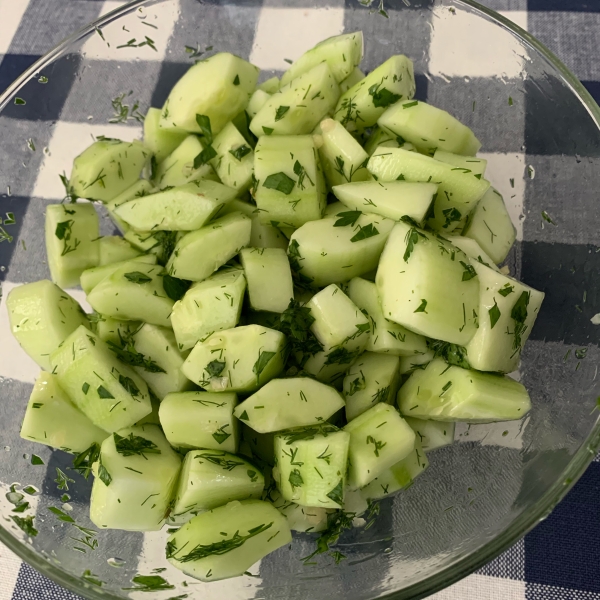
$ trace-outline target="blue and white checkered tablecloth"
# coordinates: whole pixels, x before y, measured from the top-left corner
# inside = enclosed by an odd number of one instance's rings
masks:
[[[570,493],[554,512],[531,533],[502,555],[476,573],[432,597],[438,600],[600,600],[600,463],[597,459]],[[600,0],[483,0],[484,4],[498,11],[537,37],[561,58],[600,104]],[[60,40],[96,18],[123,3],[119,0],[0,0],[0,90],[4,89],[23,71]],[[0,600],[67,600],[78,598],[43,577],[4,547],[0,545]],[[67,147],[79,135],[77,127],[82,124],[60,119],[48,143],[50,150],[30,191],[32,197],[55,199],[63,196],[56,173],[70,168],[61,162],[61,147]],[[62,114],[68,114],[80,101],[76,94],[93,94],[93,87],[78,86],[77,93],[70,93],[66,85]],[[152,77],[162,77],[160,52],[146,66]],[[0,375],[29,382],[30,373],[3,373],[0,363]],[[4,172],[10,171],[10,161],[20,158],[0,154]],[[330,31],[312,32],[319,39],[330,35]],[[111,135],[110,126],[103,125],[101,134]],[[3,283],[5,296],[11,285],[9,279]],[[343,17],[344,0],[339,0],[339,11]],[[104,124],[110,115],[106,114],[97,116]],[[152,104],[150,88],[144,103]],[[86,140],[94,126],[87,123]],[[7,185],[0,174],[0,191]],[[267,27],[268,13],[260,17]],[[285,64],[268,66],[278,69],[285,68]],[[93,56],[93,43],[88,49],[88,55]],[[240,44],[251,44],[252,40],[240,40]],[[2,336],[7,331],[0,322]],[[52,121],[58,114],[45,116]],[[443,52],[438,58],[443,62]]]

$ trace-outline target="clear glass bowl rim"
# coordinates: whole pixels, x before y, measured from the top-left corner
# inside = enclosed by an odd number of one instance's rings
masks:
[[[537,503],[522,514],[501,533],[477,551],[465,556],[427,579],[395,592],[380,596],[378,600],[403,600],[424,598],[460,580],[486,564],[507,549],[549,515],[554,508],[566,495],[589,466],[600,446],[600,416],[590,433],[564,471],[562,475]],[[564,82],[588,110],[596,125],[600,130],[600,108],[578,78],[547,47],[526,31],[497,12],[471,0],[453,0],[452,4],[469,6],[516,35],[520,40],[534,49],[559,72]],[[70,575],[48,561],[10,533],[4,526],[0,525],[0,541],[24,561],[55,582],[73,592],[91,600],[122,600],[122,598]],[[92,22],[61,42],[27,69],[0,95],[0,111],[4,108],[20,88],[40,71],[67,52],[71,46],[80,41],[97,28],[108,24],[134,9],[157,2],[157,0],[133,0]]]

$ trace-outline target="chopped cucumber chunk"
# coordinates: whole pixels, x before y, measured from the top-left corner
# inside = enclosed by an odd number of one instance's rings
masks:
[[[77,408],[73,404],[67,395],[60,387],[56,375],[42,371],[37,378],[26,409],[21,429],[20,436],[25,439],[40,443],[66,452],[79,453],[83,452],[95,443],[100,444],[109,434],[95,425]]]
[[[251,120],[254,117],[266,103],[270,98],[272,94],[267,92],[260,89],[256,89],[250,98],[246,111]]]
[[[110,275],[122,268],[127,268],[131,271],[135,271],[139,263],[155,265],[157,261],[156,255],[152,254],[142,254],[131,259],[112,263],[88,269],[82,272],[80,279],[80,284],[85,293],[89,294],[93,288]]]
[[[472,262],[476,261],[500,273],[500,270],[491,258],[474,239],[455,235],[446,237],[450,242],[461,250],[470,258]]]
[[[118,236],[103,236],[98,240],[99,252],[99,265],[101,266],[113,264],[122,261],[132,260],[140,256],[141,252],[124,239]]]
[[[139,179],[131,186],[106,204],[106,209],[111,219],[122,233],[125,234],[130,228],[128,224],[126,223],[115,214],[115,210],[122,204],[136,198],[142,197],[150,193],[154,189],[151,183],[147,180],[143,179]]]
[[[233,123],[228,123],[215,137],[212,145],[217,155],[210,161],[221,181],[227,186],[236,190],[237,194],[245,191],[250,188],[252,181],[254,158],[254,154],[252,149]]]
[[[455,154],[438,148],[433,155],[434,159],[463,169],[466,174],[469,171],[476,175],[484,176],[487,166],[487,159],[477,158],[473,156],[466,156],[459,154]]]
[[[365,75],[357,66],[353,70],[345,79],[339,82],[340,90],[343,95],[348,89],[349,89],[364,79]]]
[[[50,354],[55,351],[64,340],[80,326],[90,327],[88,318],[78,303],[70,296],[49,280],[42,280],[13,288],[6,299],[7,308],[11,332],[25,352],[44,370],[52,370]]]
[[[216,394],[208,392],[192,392],[172,393],[167,395],[160,404],[159,415],[160,422],[166,436],[172,446],[185,449],[190,448],[203,448],[236,453],[238,448],[238,422],[233,416],[233,410],[238,401],[235,393],[224,393]]]
[[[335,389],[313,379],[305,377],[272,380],[236,407],[234,413],[237,418],[257,432],[261,434],[310,425],[318,424],[328,419],[338,411],[344,407],[344,401],[340,395]]]
[[[417,437],[417,443],[421,444],[423,450],[426,452],[452,444],[454,440],[455,426],[455,422],[434,421],[405,417],[406,421],[416,433]]]
[[[416,418],[446,421],[461,421],[473,423],[485,423],[521,419],[531,408],[530,398],[524,386],[518,382],[505,376],[464,369],[449,365],[442,359],[436,358],[423,370],[416,370],[398,392],[398,405],[402,414]]]
[[[144,120],[143,135],[144,143],[149,150],[153,153],[155,161],[159,163],[162,161],[181,144],[188,134],[186,130],[168,129],[160,127],[161,109],[150,107],[147,112]]]

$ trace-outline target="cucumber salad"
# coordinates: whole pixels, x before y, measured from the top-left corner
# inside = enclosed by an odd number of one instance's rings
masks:
[[[166,559],[180,570],[205,582],[242,575],[264,556],[293,541],[291,531],[321,533],[314,555],[328,553],[337,563],[345,556],[332,548],[344,528],[362,524],[377,512],[376,501],[409,487],[435,457],[429,452],[453,442],[455,422],[484,423],[522,419],[532,406],[525,386],[505,374],[515,371],[544,295],[509,276],[502,264],[516,238],[503,198],[485,178],[486,160],[475,157],[481,145],[471,130],[445,111],[416,99],[413,63],[405,56],[396,54],[365,76],[359,67],[364,51],[361,31],[329,38],[304,54],[282,75],[258,84],[259,68],[225,51],[196,62],[173,87],[162,109],[149,108],[141,142],[100,137],[74,160],[64,202],[46,208],[45,237],[51,279],[18,286],[6,299],[13,334],[23,349],[42,368],[27,407],[20,436],[74,454],[74,469],[93,478],[89,517],[98,528],[165,532]],[[100,237],[98,209],[107,212],[122,235]],[[88,315],[64,289],[81,285],[94,312]]]

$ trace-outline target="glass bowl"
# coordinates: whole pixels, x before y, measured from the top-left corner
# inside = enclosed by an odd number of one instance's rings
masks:
[[[301,558],[313,552],[315,536],[297,534],[293,544],[265,558],[248,576],[209,584],[196,583],[169,565],[164,558],[165,533],[96,532],[88,517],[90,483],[70,468],[72,456],[19,439],[20,424],[37,370],[10,335],[4,306],[0,311],[0,410],[3,428],[0,450],[1,521],[0,540],[39,571],[71,590],[92,599],[142,597],[132,580],[137,574],[161,576],[169,584],[151,597],[217,600],[328,598],[360,600],[420,598],[447,586],[494,558],[548,515],[592,460],[600,440],[596,403],[600,329],[589,323],[600,301],[599,270],[600,215],[593,192],[600,187],[600,110],[577,79],[541,44],[505,18],[473,2],[444,0],[375,0],[369,7],[355,0],[138,0],[110,12],[48,52],[0,96],[0,217],[0,272],[4,296],[16,285],[49,276],[42,236],[45,205],[62,200],[65,193],[58,174],[70,172],[71,160],[99,134],[131,140],[141,133],[138,119],[148,106],[161,106],[171,86],[194,61],[214,51],[231,51],[261,66],[264,79],[280,73],[300,53],[326,36],[359,29],[366,35],[363,68],[369,70],[396,52],[413,58],[418,81],[418,97],[450,111],[477,132],[492,182],[504,194],[519,235],[507,262],[513,275],[547,294],[517,375],[530,391],[534,408],[523,422],[457,427],[455,443],[430,455],[431,466],[411,488],[381,503],[381,514],[373,526],[344,533],[338,547],[348,558],[339,565],[322,556],[314,566],[304,566]],[[11,486],[18,491],[32,485],[38,492],[26,497],[38,536],[28,537],[13,521]],[[102,234],[113,232],[109,219],[102,218]],[[73,481],[61,482],[57,467]]]

